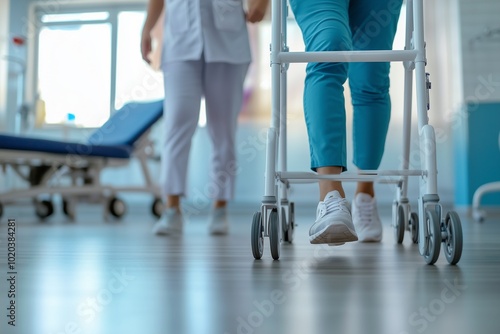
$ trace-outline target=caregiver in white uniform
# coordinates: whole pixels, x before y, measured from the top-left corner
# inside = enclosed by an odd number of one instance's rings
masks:
[[[199,116],[201,97],[205,96],[207,123],[207,127],[212,143],[213,151],[210,170],[211,181],[201,192],[213,201],[213,208],[210,213],[209,230],[212,234],[226,234],[229,227],[227,219],[226,204],[233,196],[237,164],[235,148],[235,137],[238,114],[242,107],[243,95],[243,84],[251,59],[251,53],[246,22],[257,22],[263,19],[269,0],[248,0],[248,8],[245,14],[242,0],[149,0],[147,16],[142,32],[141,51],[143,59],[149,63],[148,55],[151,51],[151,31],[158,20],[165,5],[165,17],[163,37],[162,66],[164,77],[165,102],[164,107],[164,128],[166,132],[162,155],[162,191],[165,198],[166,208],[162,216],[153,229],[153,233],[162,235],[182,233],[184,222],[180,205],[180,200],[186,193],[188,161],[192,138],[197,126]]]

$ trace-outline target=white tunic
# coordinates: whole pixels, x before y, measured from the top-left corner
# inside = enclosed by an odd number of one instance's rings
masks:
[[[251,59],[251,53],[247,28],[243,6],[243,0],[165,0],[166,10],[162,62],[167,63],[176,61],[199,60],[203,54],[205,62],[224,62],[237,64],[250,63]]]

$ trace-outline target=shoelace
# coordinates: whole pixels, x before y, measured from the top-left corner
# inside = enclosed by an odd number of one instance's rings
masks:
[[[360,205],[356,205],[356,215],[359,221],[365,224],[367,224],[371,222],[373,213],[373,203],[363,203]]]
[[[323,216],[327,214],[328,213],[340,210],[348,212],[346,208],[346,199],[335,198],[334,199],[330,199],[323,202],[324,206],[320,207],[320,210],[318,216]]]

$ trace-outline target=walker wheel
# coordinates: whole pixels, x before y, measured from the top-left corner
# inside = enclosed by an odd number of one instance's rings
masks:
[[[126,206],[124,202],[124,201],[116,197],[113,197],[110,201],[108,205],[109,212],[115,217],[117,218],[121,218],[126,212]]]
[[[454,265],[459,262],[462,253],[463,243],[463,236],[460,218],[455,211],[449,211],[444,222],[444,230],[446,231],[447,237],[443,241],[444,253],[449,264]]]
[[[270,244],[271,254],[274,260],[278,260],[280,256],[280,250],[282,238],[281,237],[281,228],[277,210],[273,209],[269,216],[269,238]]]
[[[41,201],[35,200],[35,212],[38,217],[43,220],[51,216],[54,212],[54,206],[52,201],[50,200],[43,200]]]
[[[286,217],[285,207],[281,207],[281,224],[283,236],[285,236],[286,232],[287,232],[288,228]]]
[[[417,244],[419,240],[419,225],[418,214],[414,212],[412,212],[410,216],[410,221],[411,235],[413,243]]]
[[[74,221],[76,216],[75,211],[75,205],[74,201],[66,198],[63,198],[62,204],[63,213],[72,221]]]
[[[398,244],[402,243],[404,239],[405,225],[405,214],[404,209],[402,205],[398,205],[397,209],[397,213],[396,226],[394,226],[394,235],[396,240]]]
[[[163,204],[162,200],[159,198],[155,198],[153,202],[151,207],[151,211],[156,218],[160,218],[163,212],[164,205]]]
[[[260,211],[254,213],[253,217],[251,235],[251,242],[252,252],[255,259],[261,259],[263,254],[264,242],[264,232],[262,220],[262,216]]]
[[[440,224],[437,213],[435,211],[427,209],[425,222],[426,226],[425,245],[425,250],[423,255],[425,260],[427,264],[431,265],[435,263],[439,256],[441,241],[441,233]]]
[[[284,231],[284,241],[289,242],[287,243],[292,243],[293,241],[295,226],[294,204],[292,201],[289,205],[289,220],[288,225],[286,231]]]

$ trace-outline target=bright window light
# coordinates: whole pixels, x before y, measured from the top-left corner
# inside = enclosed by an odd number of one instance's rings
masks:
[[[111,54],[111,25],[107,23],[101,24],[87,24],[57,27],[42,28],[39,37],[38,86],[40,97],[45,103],[46,115],[45,123],[60,124],[71,124],[87,127],[100,127],[110,116]]]
[[[145,12],[125,11],[118,14],[117,45],[116,82],[116,94],[114,104],[116,110],[120,109],[126,103],[132,101],[142,101],[162,99],[164,95],[162,72],[154,69],[142,59],[140,49],[141,33],[145,18]]]
[[[44,23],[65,22],[80,21],[99,21],[106,20],[110,17],[108,12],[87,12],[85,13],[78,13],[56,14],[46,14],[41,16],[41,21]]]

